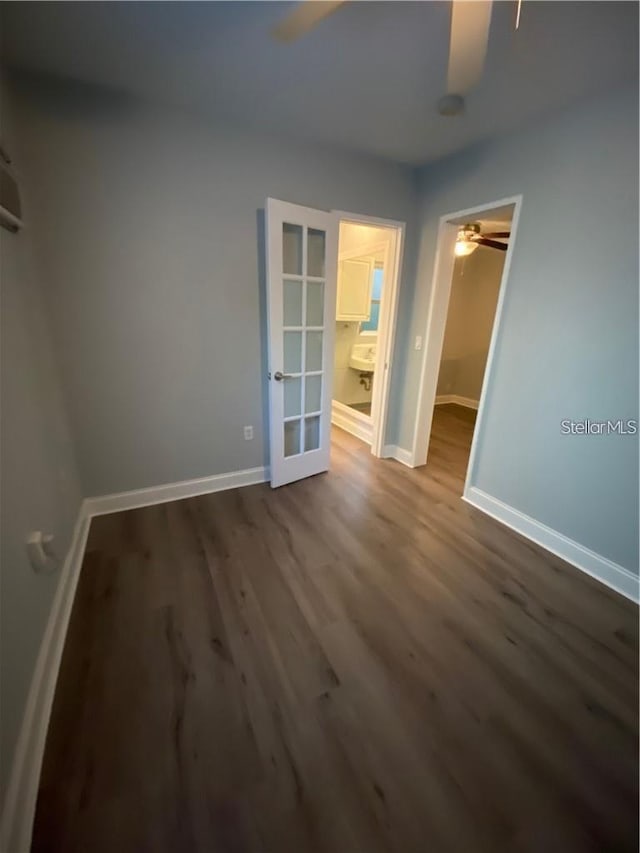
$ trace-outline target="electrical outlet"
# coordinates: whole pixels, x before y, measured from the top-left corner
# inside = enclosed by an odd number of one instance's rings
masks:
[[[253,426],[249,425],[248,426],[244,426],[244,439],[248,441],[253,439],[254,435],[253,434]]]
[[[416,336],[415,341],[415,350],[419,350],[418,351],[422,349],[422,336]]]

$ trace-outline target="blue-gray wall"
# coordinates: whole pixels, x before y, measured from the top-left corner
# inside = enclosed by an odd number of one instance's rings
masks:
[[[638,572],[638,437],[563,436],[559,424],[564,418],[601,420],[638,417],[638,89],[634,88],[572,108],[518,134],[476,147],[420,171],[421,243],[414,294],[404,293],[403,316],[407,330],[398,444],[411,448],[422,354],[412,349],[413,336],[424,333],[433,271],[438,219],[445,214],[522,193],[522,211],[512,262],[474,482],[478,488],[631,571]]]
[[[47,281],[34,253],[31,232],[28,228],[15,235],[0,228],[0,463],[1,469],[0,526],[0,804],[3,800],[34,666],[60,575],[59,570],[49,575],[36,575],[28,563],[24,544],[28,531],[40,529],[54,534],[57,554],[65,555],[81,502],[80,486],[43,299]],[[19,146],[15,137],[7,89],[0,79],[3,143],[12,155],[19,179],[22,175]],[[23,198],[27,222],[32,210],[29,197]]]
[[[32,218],[50,277],[50,309],[86,495],[99,495],[258,466],[266,462],[264,315],[259,290],[260,212],[268,195],[315,208],[335,208],[407,221],[408,246],[403,287],[408,287],[414,270],[417,202],[414,174],[410,169],[373,158],[342,153],[209,124],[183,112],[108,95],[92,88],[21,82],[19,90],[25,151],[36,208]],[[254,424],[254,442],[244,442],[242,426]]]

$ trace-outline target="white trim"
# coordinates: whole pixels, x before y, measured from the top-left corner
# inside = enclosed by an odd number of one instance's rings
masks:
[[[2,817],[0,844],[3,851],[28,851],[31,845],[31,837],[44,750],[56,683],[73,602],[84,555],[90,520],[83,501],[74,529],[70,547],[63,565],[34,670],[16,747]]]
[[[463,498],[466,502],[576,567],[617,592],[637,603],[639,599],[639,578],[621,566],[596,553],[475,487],[466,488]]]
[[[455,220],[468,220],[494,208],[515,205],[510,229],[511,234],[504,264],[478,410],[478,414],[472,442],[465,488],[470,484],[476,461],[476,454],[484,421],[484,403],[492,378],[493,361],[499,332],[506,289],[516,238],[522,202],[522,194],[443,215],[440,219],[434,268],[424,342],[424,354],[422,362],[412,450],[416,465],[426,464],[447,313],[455,258],[454,247],[459,225]]]
[[[101,496],[86,498],[85,503],[88,513],[91,517],[104,514],[148,506],[265,482],[269,481],[269,470],[265,467],[253,468],[146,488]]]
[[[385,258],[385,268],[390,274],[385,279],[380,310],[380,321],[376,349],[375,377],[372,401],[372,454],[378,457],[382,457],[387,423],[390,392],[390,382],[396,330],[400,287],[405,241],[406,223],[400,221],[342,211],[334,211],[340,222],[348,222],[386,228],[391,231],[391,237],[387,244],[387,254]]]
[[[331,423],[355,436],[370,445],[372,441],[373,425],[371,417],[350,407],[334,399],[332,402],[331,417]]]
[[[477,410],[479,405],[479,401],[466,397],[454,394],[437,395],[433,405],[454,404]]]
[[[410,451],[395,445],[384,445],[382,454],[383,458],[391,458],[410,468],[414,468],[413,458]]]

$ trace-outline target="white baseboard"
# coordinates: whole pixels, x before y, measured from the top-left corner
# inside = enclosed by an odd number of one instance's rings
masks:
[[[436,395],[435,401],[435,405],[448,404],[455,404],[477,410],[479,406],[479,401],[474,399],[454,394]]]
[[[384,445],[382,454],[383,458],[391,458],[410,468],[416,467],[414,463],[413,457],[411,452],[396,445]]]
[[[463,497],[464,500],[552,553],[560,557],[626,597],[637,603],[639,599],[639,578],[621,566],[596,553],[475,487],[470,487]]]
[[[90,522],[83,502],[79,512],[68,553],[64,562],[36,663],[14,756],[12,769],[3,810],[0,834],[1,849],[7,853],[22,853],[29,850],[43,756],[56,683],[73,602],[83,560]]]
[[[237,471],[130,491],[87,498],[85,502],[88,514],[94,516],[157,504],[265,482],[269,479],[269,470],[265,466]]]
[[[370,417],[334,399],[332,402],[331,423],[355,436],[370,445],[372,445],[373,423]]]
[[[4,853],[26,853],[30,847],[42,763],[51,710],[70,616],[84,555],[91,519],[94,516],[265,482],[269,476],[268,468],[260,467],[138,490],[84,499],[81,506],[68,553],[64,562],[34,671],[13,761],[0,826],[0,850]]]

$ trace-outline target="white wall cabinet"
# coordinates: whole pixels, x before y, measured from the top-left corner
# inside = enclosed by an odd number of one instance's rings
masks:
[[[339,264],[337,287],[337,302],[336,319],[346,321],[365,321],[370,319],[372,285],[375,263],[374,258],[356,258],[341,260]]]

